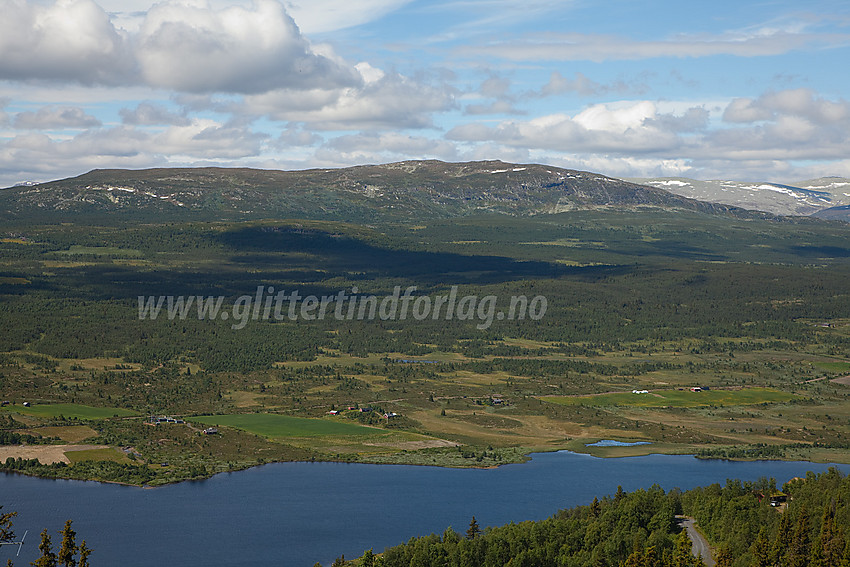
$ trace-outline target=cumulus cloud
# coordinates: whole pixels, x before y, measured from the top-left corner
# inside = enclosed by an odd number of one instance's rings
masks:
[[[146,102],[138,103],[136,109],[129,109],[125,108],[118,110],[124,124],[133,125],[173,125],[184,126],[190,123],[189,119],[186,116],[169,111],[164,105]]]
[[[125,85],[141,84],[187,92],[257,93],[280,88],[300,89],[354,86],[360,78],[356,71],[328,53],[328,47],[316,48],[305,39],[281,3],[275,0],[256,0],[250,7],[232,6],[216,10],[205,4],[179,1],[157,3],[145,13],[138,29],[131,32],[116,28],[107,13],[92,0],[59,0],[46,6],[22,0],[0,0],[0,80],[48,80],[88,84]]]
[[[40,177],[55,178],[103,167],[136,168],[190,163],[197,160],[213,160],[234,163],[239,159],[259,155],[268,136],[248,129],[206,120],[194,120],[188,125],[172,126],[156,131],[125,125],[108,128],[86,130],[68,139],[56,139],[39,132],[26,132],[0,143],[0,177],[10,184],[21,180],[20,164],[27,164],[26,178],[31,179]]]
[[[188,156],[196,158],[217,159],[235,159],[254,156],[260,154],[262,143],[269,135],[252,131],[248,128],[216,123],[210,120],[194,120],[191,124],[184,126],[173,126],[154,136],[151,141],[158,152],[172,156]]]
[[[553,71],[548,82],[544,85],[538,96],[551,96],[574,92],[580,95],[585,96],[599,93],[603,88],[600,84],[587,78],[584,74],[577,72],[571,80],[567,78],[557,71]]]
[[[304,123],[317,130],[348,130],[414,128],[432,127],[432,113],[455,108],[454,94],[447,86],[434,86],[415,81],[398,73],[386,73],[367,64],[357,64],[357,68],[363,80],[360,86],[340,89],[319,88],[304,92],[286,89],[245,97],[245,111],[257,115],[265,115],[275,120]]]
[[[87,128],[100,126],[101,122],[95,117],[86,113],[82,108],[66,106],[59,107],[45,106],[34,112],[21,112],[16,115],[13,122],[14,127],[20,129],[54,129],[77,128]]]
[[[321,135],[296,127],[291,126],[282,130],[280,134],[273,144],[280,149],[285,149],[295,147],[302,147],[313,146],[324,140]]]
[[[661,128],[660,115],[655,104],[649,101],[639,101],[619,106],[611,106],[603,104],[592,105],[574,116],[563,114],[552,114],[525,121],[504,121],[495,126],[473,123],[458,126],[446,133],[449,139],[471,142],[491,141],[510,146],[583,152],[594,151],[610,151],[640,153],[669,149],[680,145],[680,141],[675,132]]]
[[[723,114],[723,120],[735,123],[746,123],[773,120],[779,116],[786,115],[802,117],[821,125],[832,124],[850,119],[850,103],[844,100],[830,101],[817,96],[812,90],[800,88],[767,93],[755,99],[745,98],[737,98],[730,102]]]
[[[448,141],[394,132],[384,133],[365,133],[341,136],[333,139],[318,149],[312,158],[325,166],[356,165],[366,163],[384,163],[409,159],[440,159],[449,161],[458,160],[458,153],[454,144]]]
[[[468,145],[529,149],[535,157],[548,163],[581,164],[586,168],[616,175],[648,176],[659,175],[684,175],[750,178],[775,179],[777,175],[793,172],[795,161],[839,162],[846,159],[846,148],[850,146],[850,108],[844,100],[825,100],[807,89],[767,93],[755,99],[734,99],[722,111],[727,122],[712,123],[710,112],[703,106],[691,106],[681,103],[658,103],[639,101],[591,105],[574,115],[552,114],[523,121],[503,120],[496,124],[474,122],[458,125],[447,133],[446,138]],[[676,108],[673,112],[661,111],[659,107]]]
[[[5,97],[0,97],[0,126],[4,126],[9,124],[10,120],[8,115],[5,110],[5,107],[11,102],[9,98]]]
[[[442,159],[451,159],[457,155],[455,145],[447,141],[419,136],[414,136],[396,132],[385,132],[383,133],[362,133],[355,135],[347,135],[334,138],[326,144],[327,148],[349,153],[363,151],[374,153],[383,152],[406,156],[438,157]]]
[[[129,80],[134,66],[126,37],[115,29],[106,13],[91,0],[59,0],[54,4],[45,6],[20,0],[0,0],[0,78],[17,80],[44,79],[85,83],[120,84]]]
[[[710,112],[703,107],[690,107],[682,114],[677,115],[672,113],[660,114],[653,117],[648,117],[644,122],[645,125],[655,127],[659,129],[674,132],[693,132],[705,129],[708,125],[710,116]]]
[[[502,114],[525,114],[525,112],[514,107],[518,97],[511,92],[512,83],[510,79],[492,74],[483,81],[475,93],[469,93],[466,97],[474,97],[478,96],[489,99],[495,99],[488,102],[474,103],[467,104],[463,110],[464,114],[469,115]]]
[[[304,88],[353,85],[358,78],[356,73],[313,51],[281,4],[273,0],[257,0],[252,9],[235,6],[218,11],[193,5],[170,3],[156,4],[150,9],[137,37],[137,56],[142,76],[151,85],[192,92],[218,92],[257,93],[279,88]]]

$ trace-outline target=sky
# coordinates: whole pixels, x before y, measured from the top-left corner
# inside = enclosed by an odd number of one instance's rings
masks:
[[[425,159],[456,161],[497,159],[518,163],[541,163],[621,177],[672,177],[782,182],[850,174],[850,1],[734,1],[692,2],[596,0],[252,0],[0,0],[0,186],[75,176],[97,168],[130,168],[207,166],[307,169]]]

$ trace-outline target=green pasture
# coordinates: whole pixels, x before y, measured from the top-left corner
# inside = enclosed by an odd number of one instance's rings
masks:
[[[42,404],[35,403],[29,407],[18,404],[11,405],[0,408],[3,411],[14,412],[35,417],[48,418],[54,418],[62,416],[66,418],[89,419],[104,419],[114,417],[125,417],[139,415],[134,411],[120,408],[96,407],[70,403]]]
[[[372,436],[386,433],[380,430],[351,423],[340,422],[334,419],[310,418],[304,418],[264,413],[254,413],[250,414],[240,414],[205,416],[196,417],[191,420],[206,425],[225,426],[235,428],[269,438],[305,437],[361,437]]]
[[[818,369],[830,372],[846,373],[850,373],[850,362],[817,362],[813,364]]]
[[[792,394],[769,388],[747,388],[739,390],[713,390],[698,392],[693,392],[689,390],[669,390],[653,391],[647,394],[616,393],[587,396],[548,396],[540,399],[553,403],[565,405],[607,406],[650,407],[694,407],[717,406],[752,405],[763,403],[780,403],[789,401],[797,397]]]

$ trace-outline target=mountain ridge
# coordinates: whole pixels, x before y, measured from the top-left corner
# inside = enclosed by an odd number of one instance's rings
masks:
[[[13,217],[61,214],[66,216],[111,214],[120,217],[151,217],[207,220],[244,218],[293,217],[341,220],[383,219],[414,220],[419,217],[444,218],[487,212],[515,215],[548,214],[583,209],[612,208],[660,208],[748,217],[758,215],[733,206],[699,201],[656,188],[599,174],[538,164],[514,164],[495,160],[453,163],[434,160],[412,160],[387,164],[286,171],[243,168],[158,168],[138,170],[97,169],[79,176],[33,185],[21,185],[0,190],[0,210]]]
[[[656,178],[627,178],[628,181],[664,189],[678,195],[714,203],[723,203],[751,210],[757,210],[777,215],[816,216],[821,218],[823,212],[835,208],[850,205],[850,179],[839,177],[826,177],[786,183],[766,182],[747,182],[727,180],[699,180],[683,177],[660,177]]]

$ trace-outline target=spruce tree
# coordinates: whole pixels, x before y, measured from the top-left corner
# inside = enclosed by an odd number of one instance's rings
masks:
[[[85,539],[80,545],[79,550],[80,558],[78,567],[89,567],[88,558],[91,554],[92,550],[87,547]]]
[[[78,550],[75,540],[76,533],[71,527],[73,521],[67,520],[63,529],[59,532],[62,537],[60,549],[57,556],[58,564],[63,567],[76,567],[77,563],[75,557]]]
[[[469,527],[466,533],[467,539],[472,540],[479,536],[481,532],[480,528],[474,516],[473,516],[470,522]]]
[[[733,558],[731,553],[728,548],[724,546],[717,551],[715,559],[716,563],[716,567],[733,567]]]
[[[768,567],[771,565],[770,552],[770,547],[768,541],[767,530],[762,526],[755,541],[752,545],[750,550],[753,558],[751,563],[751,567]]]
[[[793,532],[790,549],[788,556],[788,567],[808,567],[810,563],[810,550],[809,517],[804,505],[799,510]]]
[[[0,542],[11,542],[14,538],[14,533],[12,530],[12,520],[17,514],[17,512],[11,512],[7,513],[0,513]],[[0,510],[2,510],[2,506],[0,506]]]
[[[51,539],[46,528],[41,533],[41,541],[39,545],[39,550],[42,554],[40,558],[30,564],[34,567],[57,567],[56,556],[52,551]]]
[[[599,517],[601,511],[601,507],[598,498],[594,497],[592,504],[591,502],[590,510],[592,517],[597,518]]]
[[[689,567],[693,564],[692,543],[685,529],[683,529],[676,538],[672,561],[673,567]]]

